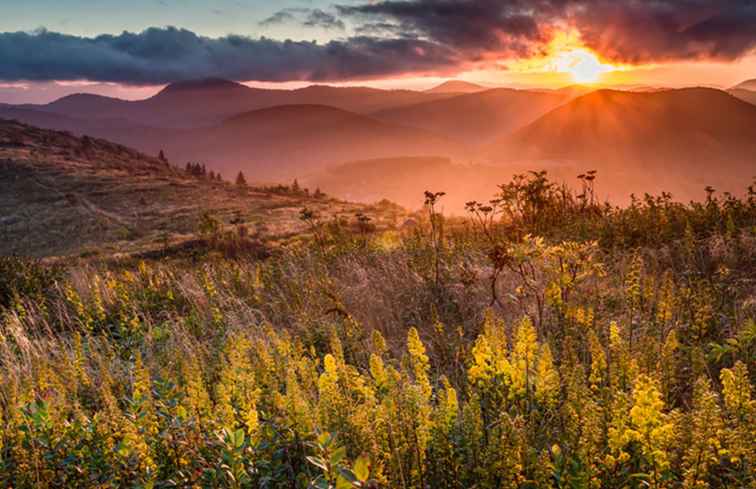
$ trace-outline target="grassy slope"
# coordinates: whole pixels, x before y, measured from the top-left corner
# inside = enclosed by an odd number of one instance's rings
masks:
[[[223,223],[247,226],[250,232],[265,240],[273,241],[296,234],[305,226],[299,219],[299,211],[306,205],[326,216],[336,215],[351,216],[360,211],[370,213],[365,207],[308,196],[238,189],[229,184],[212,182],[192,177],[161,161],[107,141],[79,138],[63,133],[38,129],[17,123],[0,122],[0,237],[0,253],[19,253],[40,256],[79,254],[90,250],[106,254],[140,252],[162,248],[167,240],[173,246],[194,238],[201,215],[207,211]]]

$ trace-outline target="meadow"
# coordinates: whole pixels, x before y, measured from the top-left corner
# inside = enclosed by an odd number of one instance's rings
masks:
[[[144,260],[96,258],[64,261],[0,258],[0,486],[16,488],[90,487],[357,488],[756,488],[756,402],[753,397],[756,369],[756,191],[752,185],[741,197],[709,191],[705,202],[680,204],[667,195],[639,197],[621,209],[596,200],[595,173],[581,174],[582,191],[573,192],[538,172],[515,177],[492,201],[468,202],[466,217],[444,218],[442,192],[426,192],[424,209],[401,228],[378,231],[364,214],[346,222],[301,209],[308,236],[271,250],[268,258],[244,255],[243,234],[205,234],[203,252]]]

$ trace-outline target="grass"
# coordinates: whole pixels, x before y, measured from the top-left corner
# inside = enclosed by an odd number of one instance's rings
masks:
[[[193,258],[96,260],[71,265],[62,276],[23,258],[22,281],[12,277],[0,328],[0,482],[9,487],[243,487],[538,488],[748,487],[754,483],[754,357],[756,353],[755,241],[756,199],[751,189],[745,198],[710,195],[706,203],[682,205],[666,197],[642,199],[621,210],[592,200],[592,182],[580,196],[564,191],[539,173],[506,184],[493,202],[469,203],[469,217],[449,220],[435,211],[444,197],[436,193],[414,226],[399,230],[374,227],[370,221],[341,221],[300,208],[301,232],[264,258],[235,253],[236,237],[208,221],[205,250]],[[15,277],[15,267],[0,268],[6,276]]]

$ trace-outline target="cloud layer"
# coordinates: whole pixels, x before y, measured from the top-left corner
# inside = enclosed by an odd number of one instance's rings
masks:
[[[577,30],[586,44],[612,61],[639,63],[697,59],[733,60],[750,52],[756,47],[756,0],[368,0],[335,6],[329,12],[316,9],[282,9],[262,24],[290,23],[345,32],[347,20],[356,34],[326,43],[287,41],[232,35],[211,39],[180,28],[151,28],[142,32],[86,38],[46,31],[0,33],[0,81],[86,80],[144,85],[207,77],[219,77],[244,81],[332,81],[387,77],[412,74],[444,75],[492,62],[531,56],[542,51],[556,31]]]
[[[283,81],[299,80],[320,81],[386,77],[408,73],[443,73],[464,62],[456,51],[439,44],[417,39],[357,37],[321,44],[310,42],[280,41],[264,38],[255,39],[233,35],[215,39],[200,36],[189,30],[170,28],[151,28],[137,34],[125,32],[117,36],[103,35],[91,39],[45,31],[33,33],[0,33],[0,80],[13,81],[87,80],[141,85],[169,83],[175,81],[211,77],[220,77],[234,80]]]
[[[378,0],[359,5],[337,5],[340,14],[363,22],[363,29],[375,26],[402,36],[416,36],[463,50],[470,56],[498,56],[502,58],[531,54],[538,51],[556,30],[575,29],[587,45],[611,60],[637,63],[655,61],[702,59],[732,60],[756,48],[756,1],[752,0]]]

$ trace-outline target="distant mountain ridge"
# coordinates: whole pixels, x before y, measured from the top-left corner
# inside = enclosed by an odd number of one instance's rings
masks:
[[[740,83],[732,88],[733,89],[738,89],[756,91],[756,78],[754,78]]]
[[[435,101],[421,103],[377,112],[373,114],[378,119],[389,122],[424,129],[459,141],[468,145],[476,145],[490,143],[494,138],[501,137],[529,123],[568,100],[570,96],[566,94],[498,88],[474,93],[470,93]]]
[[[287,180],[304,177],[345,162],[372,160],[418,162],[410,158],[449,158],[452,162],[479,163],[489,162],[521,168],[545,168],[567,174],[595,167],[629,185],[653,173],[659,180],[658,190],[678,189],[683,196],[693,195],[707,184],[716,183],[725,189],[740,190],[756,164],[756,138],[751,91],[739,89],[728,92],[707,88],[672,90],[649,87],[630,87],[626,90],[612,90],[576,85],[554,90],[521,90],[497,88],[469,93],[440,93],[315,85],[295,90],[270,90],[217,79],[173,83],[151,98],[135,102],[84,94],[65,97],[45,106],[0,104],[0,117],[16,119],[42,127],[105,138],[154,155],[163,149],[174,162],[199,161],[231,178],[240,169],[260,180]],[[711,182],[703,178],[713,165],[728,169]]]
[[[451,94],[434,94],[405,90],[384,90],[360,87],[337,87],[314,85],[294,90],[254,88],[238,83],[221,79],[204,79],[174,83],[167,86],[157,94],[144,100],[130,101],[97,95],[85,94],[70,95],[44,105],[25,104],[24,109],[47,112],[88,119],[123,119],[136,125],[166,128],[187,128],[212,126],[238,113],[281,105],[300,104],[321,104],[359,113],[368,113],[393,107],[448,97]]]
[[[649,191],[673,190],[679,197],[699,196],[704,186],[711,184],[723,190],[741,193],[756,171],[756,107],[718,90],[703,87],[655,92],[626,92],[610,90],[600,90],[578,98],[548,113],[529,125],[498,141],[489,148],[488,153],[493,160],[501,162],[524,161],[540,162],[544,165],[572,164],[584,169],[597,168],[611,181],[622,182],[626,194],[645,188]],[[642,183],[650,177],[654,179],[653,184]]]
[[[457,80],[449,80],[425,91],[425,93],[438,94],[450,94],[473,93],[489,90],[490,88],[469,82]]]
[[[323,105],[282,105],[238,114],[213,127],[186,129],[135,130],[119,134],[119,142],[142,149],[153,155],[162,149],[173,159],[180,161],[201,161],[231,178],[240,168],[258,180],[287,181],[341,162],[368,157],[377,158],[401,155],[460,155],[462,150],[459,144],[423,130],[408,128],[380,121],[370,117]]]

